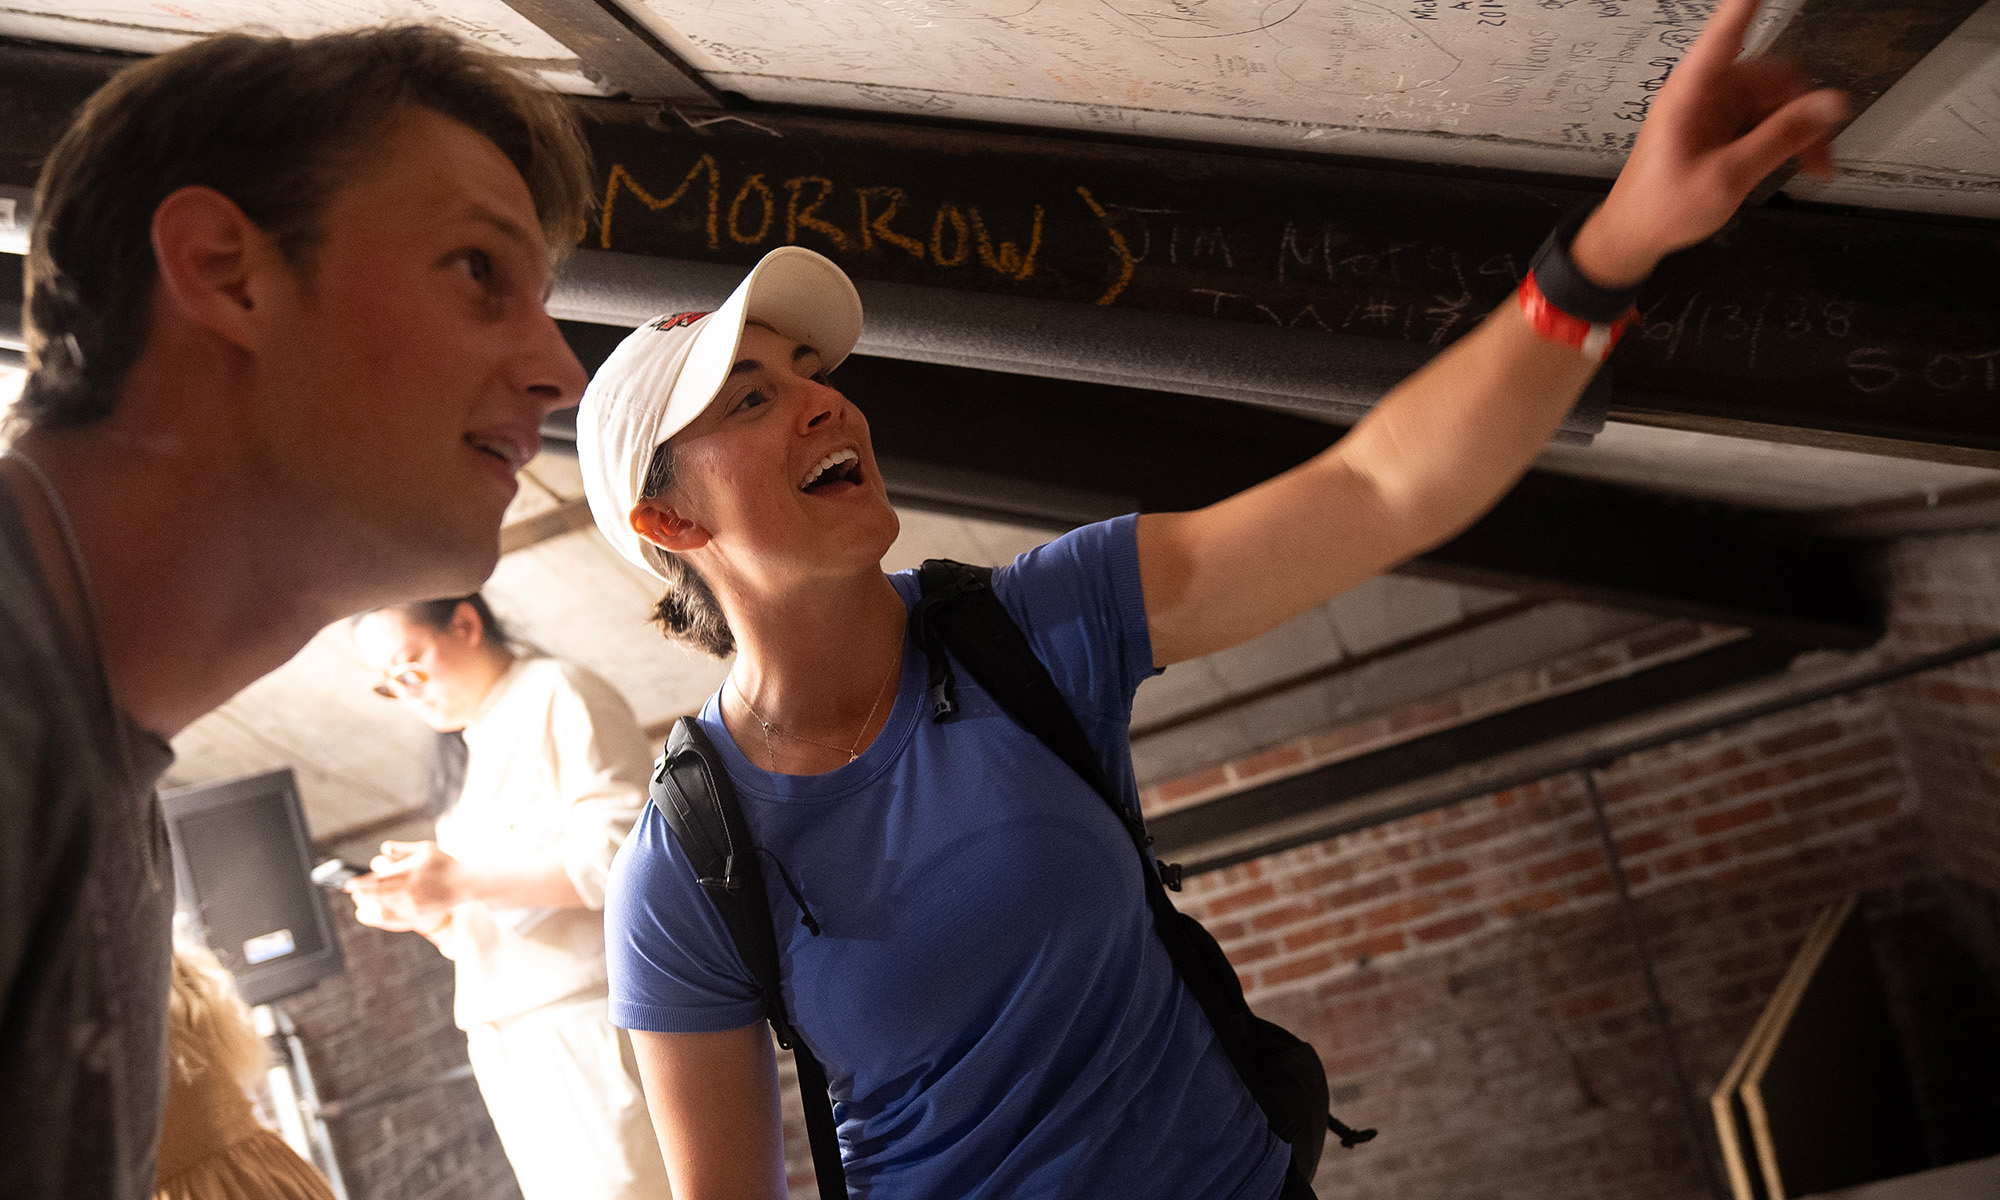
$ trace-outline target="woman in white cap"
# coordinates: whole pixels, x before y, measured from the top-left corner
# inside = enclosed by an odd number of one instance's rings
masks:
[[[860,335],[861,305],[841,271],[811,252],[789,247],[767,257],[717,312],[660,318],[630,335],[596,375],[579,418],[579,451],[594,517],[621,552],[668,584],[657,615],[668,632],[736,661],[698,718],[726,764],[758,851],[784,866],[824,932],[803,931],[777,872],[766,871],[791,1017],[831,1079],[850,1191],[875,1198],[1167,1195],[1256,1199],[1310,1196],[1154,936],[1127,833],[1089,787],[959,673],[960,715],[941,724],[923,714],[927,664],[905,627],[916,581],[878,568],[897,531],[862,414],[826,380]],[[1512,484],[1553,430],[1628,319],[1633,292],[1662,256],[1714,233],[1756,181],[1794,154],[1824,171],[1841,98],[1807,89],[1765,61],[1735,61],[1757,0],[1726,0],[1711,28],[1676,70],[1612,195],[1572,236],[1555,238],[1519,295],[1384,400],[1336,446],[1295,470],[1202,511],[1122,518],[1077,530],[995,572],[991,586],[1051,673],[1135,811],[1127,732],[1133,690],[1162,666],[1241,643],[1464,528]],[[775,1060],[754,983],[657,811],[649,808],[620,855],[606,912],[614,1021],[630,1029],[679,1200],[783,1196],[785,1188]]]

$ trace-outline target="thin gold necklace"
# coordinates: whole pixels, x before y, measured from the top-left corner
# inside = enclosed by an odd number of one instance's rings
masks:
[[[844,748],[786,730],[764,717],[750,700],[737,681],[732,670],[729,676],[729,683],[764,733],[767,757],[773,771],[777,770],[778,762],[771,739],[774,733],[793,741],[802,742],[847,755],[847,762],[852,763],[858,756],[859,745],[871,725],[889,682],[897,673],[901,657],[899,653],[880,683],[869,710],[852,744]]]

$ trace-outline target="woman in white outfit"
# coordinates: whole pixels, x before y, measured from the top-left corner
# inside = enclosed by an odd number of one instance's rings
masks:
[[[514,653],[481,596],[476,595],[378,610],[356,619],[353,635],[363,656],[382,676],[376,692],[400,700],[436,731],[462,731],[466,753],[463,787],[437,821],[436,841],[384,844],[371,873],[350,883],[360,921],[380,928],[421,932],[456,962],[455,1016],[466,1034],[474,1072],[526,1200],[631,1200],[669,1196],[666,1172],[647,1116],[628,1037],[608,1023],[602,909],[611,859],[647,799],[650,751],[629,706],[605,680],[572,662]]]

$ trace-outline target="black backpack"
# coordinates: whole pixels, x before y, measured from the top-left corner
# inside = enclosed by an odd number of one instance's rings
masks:
[[[1050,675],[990,587],[990,570],[933,558],[919,569],[922,596],[911,612],[911,630],[929,661],[929,704],[932,720],[943,721],[956,712],[951,660],[955,656],[1010,718],[1045,744],[1112,806],[1140,854],[1154,924],[1180,977],[1208,1017],[1225,1052],[1277,1135],[1290,1145],[1297,1183],[1310,1184],[1330,1130],[1349,1148],[1375,1137],[1375,1130],[1353,1130],[1330,1115],[1324,1069],[1311,1045],[1250,1011],[1235,970],[1211,935],[1194,919],[1176,911],[1165,890],[1179,887],[1179,867],[1155,862],[1142,820],[1124,804],[1086,735]],[[725,923],[764,1000],[765,1011],[780,1044],[794,1052],[817,1182],[823,1200],[848,1196],[824,1071],[791,1025],[782,998],[775,935],[756,847],[750,841],[731,783],[712,746],[692,717],[677,721],[653,776],[651,795]],[[775,856],[781,879],[801,910],[803,923],[816,936],[821,932],[803,898]]]

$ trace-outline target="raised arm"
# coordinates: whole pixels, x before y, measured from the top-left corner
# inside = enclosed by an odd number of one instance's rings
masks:
[[[761,1024],[717,1033],[631,1033],[648,1106],[662,1150],[675,1200],[783,1200],[787,1195],[782,1128],[774,1050],[768,1029]]]
[[[1517,481],[1585,386],[1598,365],[1575,348],[1542,338],[1511,297],[1477,328],[1394,389],[1335,446],[1290,472],[1196,512],[1143,515],[1137,529],[1142,581],[1156,665],[1163,666],[1241,643],[1463,530]],[[1639,284],[1665,255],[1703,240],[1723,226],[1757,182],[1794,156],[1813,174],[1831,174],[1829,138],[1846,111],[1841,92],[1809,89],[1791,67],[1771,59],[1737,60],[1760,0],[1725,0],[1662,90],[1610,195],[1580,228],[1569,256],[1590,283],[1614,291]]]

